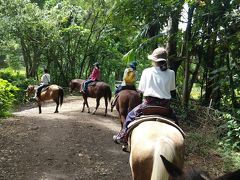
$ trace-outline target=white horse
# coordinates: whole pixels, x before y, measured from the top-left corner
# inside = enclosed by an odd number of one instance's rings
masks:
[[[139,124],[140,123],[135,124],[133,129],[129,138],[130,150],[130,163],[133,180],[167,180],[171,179],[164,165],[160,156],[161,154],[165,157],[171,162],[181,169],[183,168],[184,160],[184,132],[176,124],[169,120],[165,118],[158,116],[152,116],[148,117],[142,118],[138,121],[143,121]],[[136,119],[133,124],[137,122]]]

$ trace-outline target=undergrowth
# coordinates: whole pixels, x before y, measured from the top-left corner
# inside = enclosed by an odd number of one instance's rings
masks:
[[[233,146],[234,143],[230,145],[227,140],[230,139],[229,130],[238,135],[239,131],[235,131],[232,126],[237,129],[240,124],[236,125],[236,119],[231,117],[229,122],[224,118],[223,114],[215,110],[200,106],[196,105],[191,105],[188,111],[183,108],[179,106],[179,103],[173,104],[174,108],[177,112],[180,121],[180,125],[187,135],[185,140],[186,144],[185,148],[186,162],[185,166],[194,166],[202,169],[207,171],[214,176],[218,176],[225,172],[232,171],[240,168],[240,154],[237,148]],[[232,143],[233,138],[231,138]]]

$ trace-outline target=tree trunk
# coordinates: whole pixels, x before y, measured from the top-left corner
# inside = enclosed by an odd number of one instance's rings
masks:
[[[226,58],[227,63],[226,61],[228,72],[229,72],[229,76],[230,90],[232,105],[233,108],[237,108],[237,102],[235,93],[234,88],[234,84],[232,71],[230,67],[230,54],[229,52]]]
[[[189,8],[188,13],[188,21],[186,30],[185,35],[185,39],[184,48],[185,46],[183,53],[184,51],[183,56],[184,54],[186,58],[184,64],[184,77],[183,90],[183,94],[182,103],[185,108],[186,106],[187,108],[190,95],[189,88],[189,82],[190,70],[189,72],[190,64],[190,53],[188,49],[189,43],[191,39],[191,25],[193,14],[195,7],[193,6]]]

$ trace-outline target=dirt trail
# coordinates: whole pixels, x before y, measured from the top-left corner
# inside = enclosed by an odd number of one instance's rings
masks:
[[[104,115],[104,103],[102,100],[96,115],[81,112],[82,106],[82,99],[78,96],[71,96],[66,98],[58,114],[54,114],[55,104],[51,102],[43,104],[42,114],[38,114],[38,109],[35,104],[28,107],[22,107],[20,111],[14,113],[15,117],[5,120],[0,120],[0,180],[78,180],[82,179],[95,180],[131,179],[131,174],[129,164],[129,154],[122,151],[120,145],[116,145],[112,140],[112,136],[118,132],[120,128],[117,112],[108,112],[107,118]],[[95,108],[95,99],[89,99],[91,110]]]

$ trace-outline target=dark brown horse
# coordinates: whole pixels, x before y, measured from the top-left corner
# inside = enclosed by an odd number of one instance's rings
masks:
[[[90,110],[87,99],[88,97],[95,98],[96,98],[96,107],[92,114],[95,114],[100,104],[100,100],[103,96],[105,100],[105,117],[107,113],[108,101],[109,100],[110,102],[112,94],[110,86],[107,83],[99,81],[98,82],[94,82],[89,84],[86,93],[85,93],[82,94],[84,100],[83,105],[82,112],[84,112],[85,106],[86,105],[88,109],[88,113],[90,113]],[[76,89],[80,90],[82,85],[85,80],[79,79],[73,79],[75,80],[71,80],[69,85],[70,87],[70,91]]]
[[[116,108],[119,114],[121,126],[122,129],[125,121],[127,114],[134,108],[142,102],[141,96],[140,95],[137,91],[133,90],[123,90],[119,92],[118,97],[116,103]]]
[[[194,168],[189,168],[185,170],[180,169],[175,165],[171,162],[167,160],[164,156],[161,155],[162,160],[165,167],[167,171],[174,180],[235,180],[240,179],[240,169],[236,170],[237,171],[227,173],[222,176],[215,179],[213,179],[205,172],[201,170]]]
[[[51,85],[46,88],[43,89],[46,89],[42,91],[40,96],[37,101],[39,109],[39,113],[43,112],[41,110],[42,101],[43,102],[47,100],[51,100],[51,99],[56,102],[56,109],[54,113],[58,113],[58,109],[59,105],[61,106],[63,102],[63,98],[64,94],[63,88],[57,85]],[[26,90],[25,90],[28,96],[30,97],[30,96],[35,94],[37,87],[38,86],[30,85],[29,85]]]

